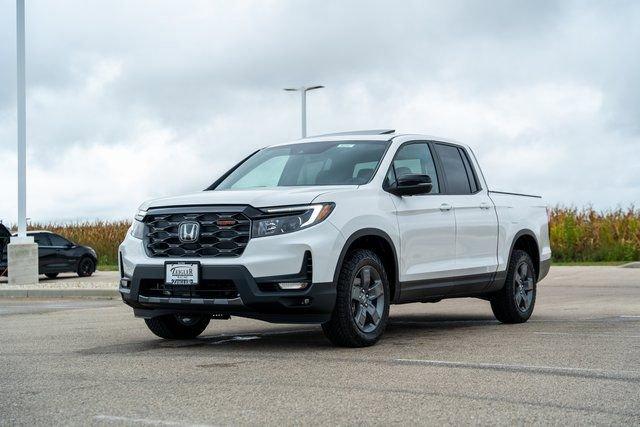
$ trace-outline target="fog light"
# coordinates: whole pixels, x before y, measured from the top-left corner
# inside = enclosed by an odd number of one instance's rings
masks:
[[[282,283],[278,283],[279,288],[283,290],[300,290],[305,289],[309,286],[307,282],[280,282]]]
[[[125,288],[129,288],[130,284],[130,280],[125,278],[121,278],[120,281],[120,287]]]

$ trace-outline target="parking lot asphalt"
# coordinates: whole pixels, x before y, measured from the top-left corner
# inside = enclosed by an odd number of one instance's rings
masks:
[[[392,307],[390,324],[382,340],[374,347],[359,349],[332,348],[317,325],[275,325],[240,318],[213,321],[201,338],[187,341],[164,341],[156,338],[119,300],[77,300],[0,299],[0,425],[91,424],[95,425],[346,424],[636,424],[640,423],[640,270],[611,267],[554,267],[538,289],[538,299],[532,320],[522,325],[503,325],[494,320],[488,302],[474,299],[447,300],[436,304],[414,304]]]
[[[91,277],[80,277],[74,273],[60,273],[57,278],[52,279],[48,278],[43,275],[39,275],[39,281],[38,285],[27,287],[31,288],[36,287],[41,289],[45,288],[60,289],[117,289],[119,277],[119,271],[95,271]],[[4,276],[0,278],[0,289],[8,287],[8,278]],[[10,288],[18,288],[16,285]]]

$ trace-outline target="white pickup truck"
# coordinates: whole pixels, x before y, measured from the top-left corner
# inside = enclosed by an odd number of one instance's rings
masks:
[[[343,346],[373,345],[386,329],[390,304],[439,301],[446,298],[475,297],[488,300],[497,319],[504,323],[525,323],[534,309],[537,283],[548,273],[551,259],[546,205],[540,197],[491,191],[469,146],[435,137],[378,130],[325,135],[259,149],[228,171],[203,192],[143,202],[119,251],[121,279],[119,289],[123,299],[156,335],[168,339],[194,338],[204,331],[211,319],[226,319],[233,314],[273,322],[320,323],[332,343]]]

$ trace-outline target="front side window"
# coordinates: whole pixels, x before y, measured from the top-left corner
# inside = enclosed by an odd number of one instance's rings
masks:
[[[429,175],[432,182],[432,189],[429,194],[439,194],[438,178],[431,152],[427,143],[411,143],[401,147],[397,152],[392,163],[392,165],[386,177],[388,184],[392,184],[396,179],[409,174]]]
[[[266,148],[256,153],[240,165],[216,186],[215,190],[291,186],[346,185],[362,185],[370,181],[388,145],[388,141],[323,141],[288,145]]]

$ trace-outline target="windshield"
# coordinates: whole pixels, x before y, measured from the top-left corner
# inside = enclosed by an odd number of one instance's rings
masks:
[[[359,185],[367,183],[372,177],[388,145],[388,141],[324,141],[272,147],[261,150],[249,158],[217,185],[215,189],[241,189],[261,187],[299,186],[336,185]]]

